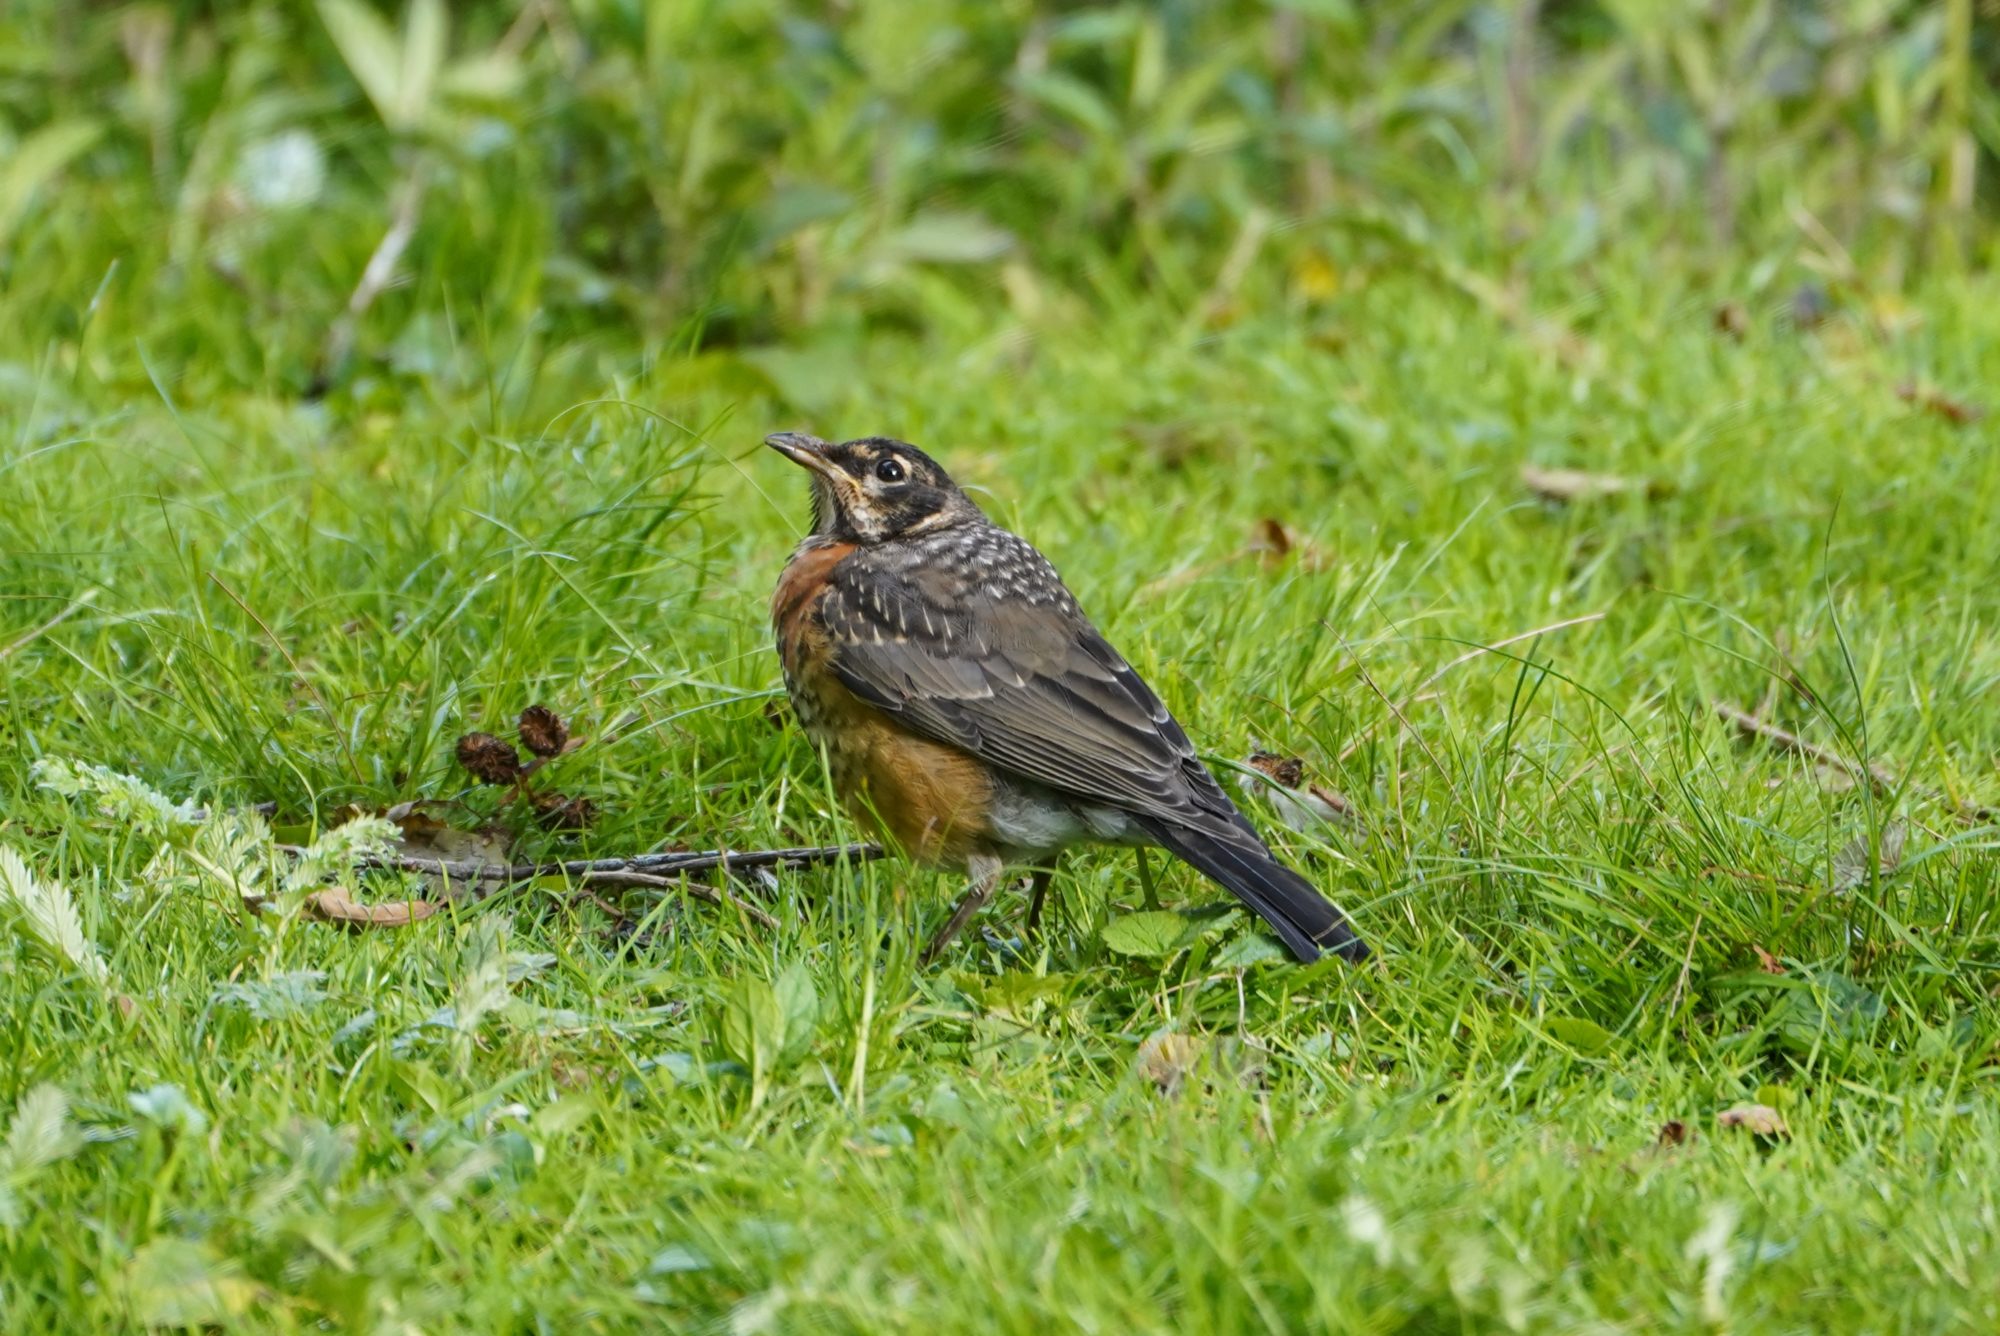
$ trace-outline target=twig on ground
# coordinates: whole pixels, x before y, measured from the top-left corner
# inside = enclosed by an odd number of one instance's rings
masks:
[[[1883,793],[1892,794],[1902,787],[1902,781],[1886,768],[1874,763],[1865,764],[1852,760],[1829,748],[1810,742],[1727,701],[1714,701],[1714,712],[1745,735],[1872,783]],[[1956,803],[1957,815],[1968,821],[1985,821],[2000,815],[2000,809],[1970,801]],[[1909,788],[1933,799],[1947,798],[1939,790],[1911,781]]]
[[[345,308],[330,327],[312,383],[307,392],[308,399],[319,397],[341,377],[353,349],[360,320],[394,279],[396,267],[415,234],[427,182],[424,164],[420,162],[410,169],[398,188],[389,226],[370,257]]]
[[[1831,749],[1810,742],[1727,701],[1715,701],[1714,708],[1716,714],[1746,735],[1764,740],[1782,750],[1788,750],[1819,763],[1871,781],[1886,792],[1892,792],[1900,786],[1900,780],[1884,768],[1874,764],[1862,765]]]
[[[32,628],[7,645],[0,647],[0,661],[4,661],[63,623],[67,619],[86,608],[95,600],[97,593],[96,589],[86,589],[62,610],[36,627]]]
[[[672,873],[760,867],[802,868],[841,861],[871,861],[884,855],[879,846],[870,844],[815,846],[756,851],[694,851],[537,863],[495,864],[396,855],[366,856],[356,863],[366,869],[410,871],[467,880],[523,881],[546,876],[578,876],[606,873],[645,873],[662,876]]]
[[[475,899],[490,894],[501,886],[546,877],[564,877],[582,886],[641,887],[680,891],[706,903],[735,910],[768,930],[780,926],[775,916],[726,890],[686,879],[689,873],[759,867],[798,869],[843,861],[869,861],[883,856],[883,849],[871,844],[802,847],[756,851],[707,851],[651,854],[626,857],[511,864],[436,859],[407,855],[363,855],[354,861],[360,870],[411,872],[475,886]],[[295,846],[279,846],[287,853],[297,854],[303,851]]]

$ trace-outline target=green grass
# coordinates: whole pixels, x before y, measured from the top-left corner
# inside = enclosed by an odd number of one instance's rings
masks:
[[[1986,401],[2000,353],[2000,285],[1976,266],[1993,242],[1939,163],[1992,164],[1991,46],[1968,6],[1827,5],[1831,27],[1552,5],[1522,47],[1508,5],[1118,7],[1044,24],[1030,5],[960,5],[933,30],[882,22],[881,7],[550,5],[505,48],[513,10],[453,7],[452,53],[513,50],[505,98],[453,94],[393,129],[312,6],[28,8],[0,43],[0,838],[75,905],[82,945],[41,905],[0,907],[0,1329],[490,1330],[1990,1330],[2000,1323],[2000,905],[1992,808],[2000,802],[2000,455]],[[551,879],[399,929],[348,932],[311,920],[243,808],[264,802],[287,840],[415,798],[461,828],[498,820],[520,859],[854,839],[782,700],[764,602],[806,518],[802,478],[757,442],[794,427],[914,439],[1045,552],[1232,784],[1254,746],[1299,758],[1359,819],[1291,831],[1257,790],[1245,805],[1378,948],[1365,968],[1272,961],[1242,914],[1189,914],[1182,943],[1132,956],[1142,888],[1129,852],[1073,857],[1044,940],[1004,951],[973,934],[932,970],[913,957],[960,887],[891,862],[790,874],[754,891],[781,926],[650,891],[599,903]],[[587,741],[537,778],[599,807],[587,833],[553,835],[458,768],[453,743],[539,701]],[[412,177],[428,182],[408,249],[339,360],[328,337]],[[174,820],[48,787],[38,761],[102,766],[218,816]],[[306,126],[325,178],[307,207],[259,197],[254,148]],[[1880,789],[1735,731],[1722,701],[1891,778]],[[1530,491],[1524,465],[1615,475],[1631,487],[1564,503]],[[1178,865],[1161,874],[1170,907],[1221,909],[1215,889]],[[1782,97],[1715,102],[1777,68],[1811,73]],[[1026,905],[1011,886],[983,919],[1004,945]],[[1774,1107],[1783,1136],[1722,1125],[1744,1103]]]
[[[605,811],[580,841],[523,831],[523,852],[763,845],[850,836],[797,732],[777,729],[762,603],[803,517],[800,479],[755,441],[800,415],[775,397],[687,388],[733,372],[667,352],[468,360],[471,373],[407,371],[313,407],[148,361],[143,337],[37,359],[8,406],[6,642],[92,599],[4,660],[9,843],[70,890],[108,968],[101,984],[14,935],[5,960],[7,1100],[52,1081],[92,1138],[16,1184],[22,1210],[0,1239],[7,1321],[17,1329],[232,1312],[251,1327],[410,1323],[432,1329],[710,1321],[735,1329],[1250,1328],[1983,1326],[1992,1319],[1996,922],[1990,831],[1959,821],[1949,800],[1996,798],[1996,461],[1988,433],[1909,406],[1893,390],[1905,375],[1965,386],[2000,353],[1990,283],[1916,293],[1921,328],[1885,343],[1852,311],[1809,333],[1760,308],[1742,345],[1714,333],[1706,297],[1661,298],[1634,269],[1562,309],[1596,346],[1582,371],[1426,279],[1380,274],[1323,307],[1188,340],[1145,310],[1088,330],[1022,329],[970,350],[884,337],[859,347],[814,426],[901,433],[934,448],[1006,522],[1031,535],[1219,762],[1266,744],[1352,797],[1367,826],[1280,834],[1379,947],[1369,967],[1220,966],[1243,919],[1162,960],[1107,953],[1100,928],[1139,897],[1129,854],[1075,859],[1047,946],[1006,963],[974,944],[925,974],[910,953],[956,887],[888,864],[784,877],[777,933],[675,898],[632,901],[637,931],[548,885],[398,930],[349,935],[291,915],[238,913],[230,887],[148,873],[160,837],[31,784],[33,757],[99,762],[218,807],[272,799],[286,825],[419,795],[496,808],[452,763],[451,740],[543,699],[594,738],[553,772]],[[787,969],[812,981],[818,1018],[753,1092],[722,1034],[732,997]],[[1708,702],[1757,703],[1775,681],[1774,720],[1912,780],[1893,795],[1824,785],[1804,762],[1734,739]],[[1524,492],[1524,461],[1655,479],[1662,492],[1558,507]],[[1141,1041],[1162,1029],[1214,1041],[1175,1097],[1134,1069]],[[1838,851],[1897,820],[1910,832],[1894,874],[1830,891]],[[1791,1135],[1769,1144],[1717,1126],[1718,1111],[1758,1097],[1781,1108]],[[128,1095],[170,1083],[204,1116],[199,1131],[138,1113]],[[462,1030],[449,1017],[511,951],[531,965]],[[1301,539],[1283,558],[1245,550],[1266,516]],[[1169,899],[1207,904],[1213,889],[1176,867]],[[1669,1119],[1691,1129],[1688,1145],[1654,1148]],[[988,917],[1005,935],[1018,892]]]

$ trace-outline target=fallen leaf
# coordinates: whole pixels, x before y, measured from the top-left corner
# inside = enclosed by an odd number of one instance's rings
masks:
[[[1302,534],[1274,517],[1262,517],[1253,524],[1251,534],[1243,550],[1243,555],[1256,555],[1266,567],[1275,567],[1289,559],[1295,560],[1301,568],[1311,571],[1325,570],[1331,563],[1328,554],[1308,536]]]
[[[1722,1111],[1717,1117],[1719,1127],[1745,1130],[1756,1136],[1777,1138],[1790,1135],[1787,1125],[1779,1111],[1766,1104],[1742,1103]]]
[[[547,829],[554,831],[580,831],[588,828],[595,822],[597,811],[595,804],[591,799],[583,797],[569,797],[558,793],[549,792],[535,794],[534,801],[538,821]]]
[[[1283,522],[1271,517],[1263,517],[1253,525],[1253,536],[1248,550],[1276,558],[1282,558],[1290,554],[1296,544],[1291,532]]]
[[[1303,781],[1303,760],[1297,757],[1283,757],[1256,750],[1248,759],[1249,764],[1279,784],[1289,789],[1297,789]]]
[[[1760,945],[1753,944],[1752,948],[1758,959],[1760,972],[1773,975],[1786,975],[1786,969],[1775,956]]]
[[[1568,504],[1634,493],[1652,497],[1664,494],[1664,486],[1648,480],[1565,468],[1546,468],[1527,463],[1521,467],[1520,476],[1523,485],[1543,499],[1555,503]]]
[[[1876,873],[1885,877],[1901,863],[1907,836],[1907,826],[1901,822],[1892,822],[1881,829],[1878,847],[1871,849],[1871,838],[1866,830],[1851,840],[1835,856],[1830,889],[1837,893],[1852,891],[1870,880],[1871,866]],[[1871,865],[1871,851],[1875,859]]]
[[[512,745],[488,733],[474,732],[462,736],[457,742],[455,753],[458,763],[482,784],[503,785],[513,783],[519,778],[522,767],[518,753]]]
[[[1943,418],[1955,425],[1962,426],[1978,421],[1986,415],[1983,407],[1949,395],[1932,386],[1924,385],[1914,380],[1907,380],[1897,386],[1895,392],[1902,401],[1922,410]]]
[[[1690,1138],[1690,1132],[1683,1120],[1671,1119],[1663,1123],[1659,1129],[1656,1139],[1656,1146],[1663,1148],[1682,1147]]]
[[[1147,1037],[1139,1047],[1133,1067],[1163,1094],[1170,1097],[1178,1094],[1203,1052],[1205,1042],[1197,1037],[1174,1031],[1160,1030]]]
[[[1165,469],[1178,470],[1198,460],[1233,454],[1241,447],[1242,431],[1230,422],[1173,421],[1161,423],[1133,421],[1120,425],[1119,433],[1152,456]]]
[[[518,722],[518,733],[522,745],[535,755],[545,759],[562,754],[570,744],[569,728],[557,713],[546,706],[537,704],[529,706],[521,712]]]
[[[1271,799],[1281,821],[1293,830],[1307,834],[1322,823],[1359,825],[1359,814],[1350,799],[1338,791],[1322,785],[1305,782],[1304,762],[1298,757],[1285,757],[1254,750],[1246,763],[1270,781]]]
[[[505,865],[511,862],[512,834],[502,826],[487,825],[472,829],[458,828],[432,814],[429,802],[418,800],[396,804],[378,813],[401,833],[389,848],[393,855],[449,862]],[[306,900],[305,911],[323,920],[357,925],[400,926],[429,916],[439,907],[422,898],[367,906],[353,900],[347,891],[329,887]],[[451,901],[467,894],[473,885],[462,879],[449,880],[427,873],[413,873],[435,899]],[[359,805],[348,805],[336,818],[334,824],[376,813]]]
[[[344,887],[330,887],[310,894],[304,902],[304,911],[319,920],[355,927],[401,927],[428,918],[438,911],[439,906],[433,902],[415,899],[374,904],[362,904],[354,900]]]
[[[402,832],[395,851],[408,856],[454,861],[501,863],[507,862],[512,836],[505,828],[495,825],[486,825],[471,829],[455,827],[413,804],[398,804],[382,814]]]

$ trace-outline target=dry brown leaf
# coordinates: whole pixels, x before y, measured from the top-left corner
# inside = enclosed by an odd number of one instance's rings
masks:
[[[585,797],[569,797],[556,792],[535,794],[534,801],[538,821],[547,829],[554,831],[580,831],[588,828],[595,822],[597,811],[594,801]]]
[[[1242,431],[1230,422],[1206,422],[1189,420],[1161,422],[1135,421],[1123,424],[1119,429],[1121,435],[1152,455],[1161,466],[1169,470],[1177,470],[1200,460],[1234,454],[1242,445]]]
[[[1273,517],[1264,517],[1253,523],[1251,535],[1243,550],[1244,555],[1256,555],[1266,567],[1276,567],[1288,559],[1294,559],[1304,570],[1315,571],[1326,569],[1331,563],[1329,556],[1314,540]]]
[[[1899,821],[1890,823],[1881,830],[1878,847],[1871,849],[1870,834],[1864,830],[1836,853],[1830,889],[1836,892],[1852,891],[1870,880],[1871,851],[1874,855],[1873,869],[1880,875],[1886,876],[1901,863],[1907,836],[1907,826]]]
[[[1952,396],[1933,386],[1925,385],[1913,380],[1906,380],[1898,385],[1895,391],[1899,399],[1917,408],[1943,418],[1955,425],[1962,426],[1978,421],[1986,415],[1983,407]]]
[[[1261,554],[1270,559],[1281,559],[1291,553],[1296,544],[1293,534],[1283,522],[1273,517],[1263,517],[1253,524],[1253,535],[1247,550]]]
[[[1719,1127],[1744,1130],[1758,1136],[1775,1138],[1789,1136],[1789,1130],[1783,1116],[1771,1106],[1755,1103],[1743,1103],[1722,1111],[1717,1117]]]
[[[455,827],[431,814],[425,803],[420,801],[397,804],[381,814],[396,825],[402,834],[392,850],[396,855],[449,862],[505,865],[510,862],[512,835],[504,828],[493,824],[469,830]],[[427,874],[417,874],[432,896],[448,900],[460,898],[475,888],[463,880],[449,880]]]
[[[1350,799],[1338,791],[1322,785],[1305,781],[1304,763],[1301,759],[1257,751],[1248,758],[1248,765],[1263,774],[1278,791],[1271,796],[1281,819],[1291,829],[1306,833],[1319,823],[1358,823],[1359,815]]]
[[[497,826],[486,826],[470,830],[448,826],[428,818],[422,826],[406,827],[396,851],[401,854],[444,861],[506,864],[512,836],[505,829]]]
[[[1521,467],[1520,476],[1523,485],[1542,499],[1556,503],[1567,504],[1635,493],[1652,497],[1663,493],[1664,487],[1649,480],[1563,468],[1546,468],[1527,463]]]
[[[1248,759],[1249,764],[1285,788],[1297,789],[1303,781],[1303,760],[1297,757],[1281,757],[1271,753],[1256,751]]]
[[[436,913],[439,906],[427,900],[411,900],[365,905],[354,900],[345,888],[329,887],[308,896],[303,906],[307,913],[324,921],[355,927],[400,927],[427,918]]]

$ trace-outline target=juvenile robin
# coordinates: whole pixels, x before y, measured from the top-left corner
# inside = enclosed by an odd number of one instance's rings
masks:
[[[812,528],[793,554],[773,594],[772,618],[789,697],[806,735],[825,750],[833,783],[856,818],[926,865],[966,869],[972,886],[923,953],[932,960],[993,893],[1007,864],[1039,864],[1029,927],[1038,916],[1050,859],[1070,846],[1090,843],[1164,848],[1210,877],[1263,917],[1298,960],[1313,961],[1326,949],[1357,962],[1369,953],[1340,910],[1273,854],[1209,772],[1158,697],[1095,628],[1045,557],[1026,541],[991,522],[935,461],[910,444],[878,437],[831,444],[806,434],[781,433],[766,442],[812,475]]]

